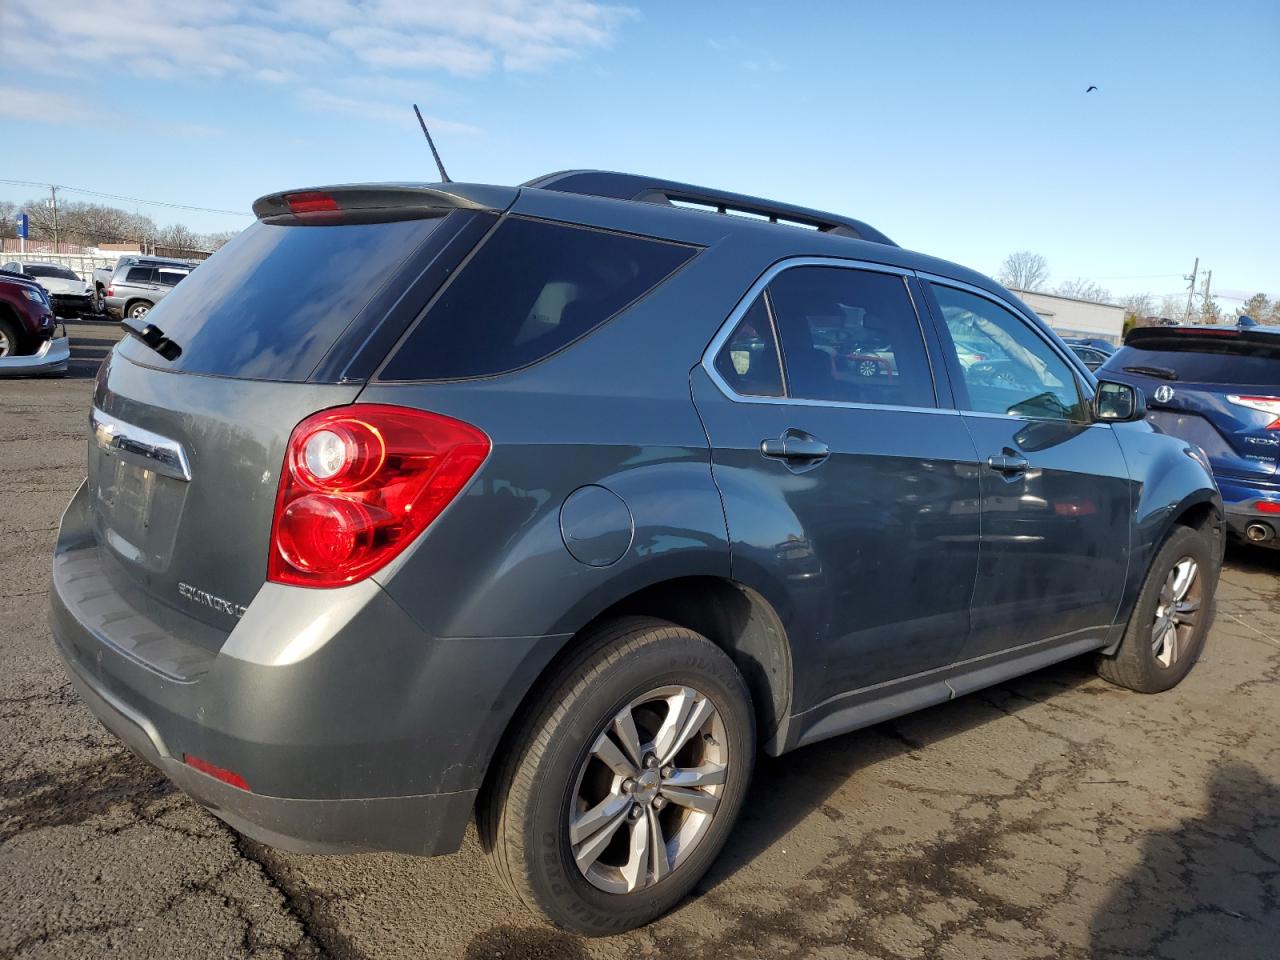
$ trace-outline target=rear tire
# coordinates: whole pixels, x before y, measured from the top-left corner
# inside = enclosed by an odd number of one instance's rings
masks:
[[[142,320],[149,312],[152,307],[152,303],[145,301],[136,301],[129,305],[126,314],[130,319],[137,320]]]
[[[1099,655],[1097,666],[1098,675],[1113,683],[1142,693],[1158,693],[1174,687],[1186,676],[1202,651],[1209,624],[1209,613],[1217,583],[1219,569],[1207,539],[1195,529],[1180,526],[1175,528],[1152,562],[1118,650],[1113,656]]]
[[[520,735],[504,756],[477,814],[480,837],[499,876],[516,896],[560,926],[592,936],[616,933],[646,924],[674,907],[690,892],[720,852],[741,809],[754,762],[755,728],[749,691],[731,659],[705,636],[654,618],[629,617],[601,626],[551,681],[544,696],[525,714]]]

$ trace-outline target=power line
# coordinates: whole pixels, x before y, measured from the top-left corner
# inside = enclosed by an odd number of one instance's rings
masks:
[[[236,211],[128,197],[99,192],[81,188],[32,181],[0,179],[0,183],[12,185],[38,187],[45,189],[57,189],[112,200],[191,211],[239,216],[253,216],[248,211]]]

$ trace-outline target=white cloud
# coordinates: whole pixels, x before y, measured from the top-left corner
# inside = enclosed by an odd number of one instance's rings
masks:
[[[394,105],[379,101],[325,91],[310,89],[299,92],[297,99],[304,107],[321,113],[340,112],[371,120],[393,124],[413,130],[417,129],[416,119],[408,105]],[[481,133],[480,129],[472,125],[429,116],[423,116],[433,133],[447,133],[463,135],[476,135]]]
[[[470,77],[495,70],[528,71],[610,46],[622,24],[637,14],[627,7],[590,0],[314,0],[202,0],[194,5],[152,0],[3,0],[0,4],[0,34],[5,35],[6,63],[44,72],[57,70],[74,50],[73,60],[93,69],[122,69],[143,77],[172,80],[206,77],[242,78],[255,82],[279,84],[360,64],[403,73],[441,72]]]
[[[0,115],[19,120],[43,122],[58,124],[77,124],[92,120],[92,114],[84,105],[84,101],[56,92],[11,86],[0,86]]]

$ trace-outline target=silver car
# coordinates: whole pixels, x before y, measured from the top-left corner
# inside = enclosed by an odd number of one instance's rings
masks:
[[[106,292],[105,305],[107,313],[118,318],[141,319],[181,281],[191,272],[191,266],[170,261],[139,258],[135,261],[118,267]]]

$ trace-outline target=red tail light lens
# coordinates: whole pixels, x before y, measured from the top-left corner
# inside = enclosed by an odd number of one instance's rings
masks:
[[[108,287],[106,292],[106,296],[111,297],[115,297],[113,285],[112,287]]]
[[[1269,414],[1277,418],[1267,425],[1266,429],[1280,429],[1280,397],[1263,396],[1228,395],[1228,400],[1233,404]]]
[[[488,436],[473,426],[444,416],[392,406],[368,404],[323,411],[304,420],[293,430],[287,449],[274,516],[268,579],[275,582],[315,587],[338,587],[362,579],[386,564],[426,529],[469,482],[492,449]]]
[[[1280,515],[1280,501],[1259,501],[1254,505],[1258,512],[1269,514]]]
[[[234,772],[218,766],[197,756],[184,753],[183,758],[184,763],[201,772],[211,776],[241,790],[250,791],[249,786],[242,776]]]
[[[340,205],[334,197],[325,193],[313,191],[288,194],[285,198],[291,212],[296,215],[340,212]]]

